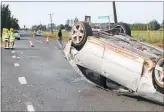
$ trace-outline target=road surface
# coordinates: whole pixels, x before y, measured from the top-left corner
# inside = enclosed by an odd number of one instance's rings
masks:
[[[14,50],[7,50],[1,49],[2,57],[2,85],[1,83],[2,91],[2,111],[162,111],[164,110],[163,106],[153,103],[143,99],[139,101],[135,98],[124,96],[119,96],[115,93],[103,90],[92,85],[85,80],[79,75],[75,71],[64,58],[62,52],[59,48],[55,40],[50,40],[48,44],[44,44],[45,38],[40,37],[32,38],[26,34],[25,37],[22,37],[21,40],[16,40]],[[33,41],[34,47],[30,47],[29,41]]]

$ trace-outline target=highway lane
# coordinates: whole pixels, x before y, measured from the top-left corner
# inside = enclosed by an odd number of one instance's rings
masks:
[[[26,37],[22,37],[21,41],[16,41],[14,50],[6,50],[2,49],[2,111],[28,111],[32,110],[39,111],[156,111],[154,110],[160,111],[164,110],[162,106],[149,102],[145,100],[137,101],[137,99],[124,96],[118,96],[117,94],[103,90],[92,85],[85,80],[79,75],[78,75],[64,58],[61,51],[57,45],[56,40],[50,40],[48,44],[44,44],[45,38],[39,37],[34,38]],[[29,40],[33,41],[34,47],[30,47]]]

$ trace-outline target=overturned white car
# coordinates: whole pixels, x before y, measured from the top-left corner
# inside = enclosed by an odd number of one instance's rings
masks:
[[[150,45],[135,39],[130,36],[131,32],[127,24],[121,23],[117,23],[111,30],[103,31],[95,31],[93,32],[89,24],[84,22],[77,22],[72,28],[70,39],[66,45],[64,49],[64,54],[66,58],[71,64],[76,71],[80,74],[82,74],[91,82],[101,87],[110,89],[114,91],[117,91],[121,93],[134,95],[143,97],[153,101],[158,102],[164,104],[164,66],[163,49]],[[98,79],[98,82],[95,82],[95,79]]]

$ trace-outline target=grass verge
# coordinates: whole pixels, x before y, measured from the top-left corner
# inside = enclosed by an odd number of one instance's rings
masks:
[[[164,48],[164,44],[163,46],[164,40],[164,31],[132,31],[132,34],[133,38],[140,39],[141,39],[145,42],[152,44],[156,46]],[[43,36],[45,37],[49,37],[49,38],[57,40],[58,38],[57,33],[58,35],[58,32],[54,32],[53,34],[50,32],[43,32]],[[67,42],[69,39],[70,35],[69,33],[71,32],[65,31],[61,32],[63,33],[63,41]]]

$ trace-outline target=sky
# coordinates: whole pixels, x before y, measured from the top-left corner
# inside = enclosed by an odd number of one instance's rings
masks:
[[[2,4],[9,4],[9,8],[10,8],[14,17],[18,18],[20,27],[27,26],[25,27],[31,28],[31,26],[36,24],[37,25],[41,23],[42,24],[46,24],[46,25],[50,23],[50,18],[49,14],[53,12],[52,18],[52,22],[58,25],[59,24],[65,24],[67,19],[74,19],[76,16],[80,21],[84,21],[84,16],[86,15],[91,16],[91,21],[94,22],[100,22],[98,23],[104,22],[108,22],[109,20],[102,19],[98,19],[98,16],[110,16],[110,22],[114,22],[112,2],[10,2],[4,1],[6,2],[2,2]],[[116,2],[117,17],[118,21],[120,21],[128,23],[138,23],[136,22],[146,23],[150,21],[155,19],[160,23],[162,22],[163,18],[163,2]]]

